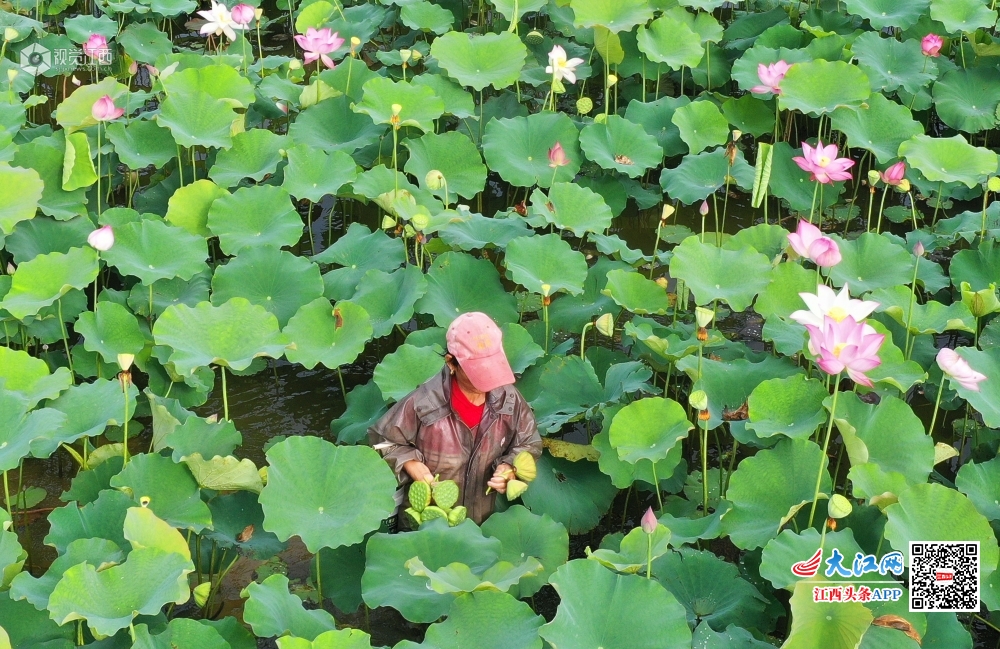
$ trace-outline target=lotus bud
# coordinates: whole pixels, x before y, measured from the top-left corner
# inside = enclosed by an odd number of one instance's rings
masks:
[[[904,178],[897,185],[897,190],[903,193],[907,193],[911,190],[911,185],[909,180]]]
[[[209,416],[205,418],[207,423],[212,424],[217,423],[218,421],[218,413],[214,413],[209,415]]]
[[[742,135],[742,131],[738,130],[733,130],[732,133],[732,137],[733,141],[735,141],[739,139]]]
[[[283,113],[287,115],[289,110],[287,104],[284,102],[279,101],[275,103],[275,106]]]
[[[18,75],[18,70],[11,68],[13,69],[8,69],[7,74],[8,79],[9,83],[13,83],[13,82]]]
[[[107,251],[114,245],[115,239],[113,231],[110,225],[106,225],[91,232],[87,238],[88,244],[99,251]]]
[[[49,345],[47,344],[43,344],[42,347],[44,352],[47,352],[49,348]]]
[[[292,59],[289,63],[289,69],[295,71],[293,70],[298,70],[302,68],[302,62],[297,59]]]
[[[992,176],[987,182],[987,187],[989,191],[995,193],[1000,192],[1000,177]]]
[[[208,600],[211,590],[212,585],[211,581],[207,581],[200,584],[193,589],[193,597],[195,604],[199,607],[204,607]]]
[[[699,208],[699,214],[702,216],[707,216],[709,212],[709,206],[706,199]]]
[[[424,214],[417,214],[412,217],[411,222],[413,228],[419,231],[425,230],[430,224],[430,219],[428,215]]]
[[[544,38],[543,34],[536,30],[532,30],[526,35],[525,40],[529,45],[537,46],[544,42]]]
[[[381,225],[382,229],[390,229],[396,227],[397,223],[391,216],[385,215],[383,218]]]
[[[702,390],[693,391],[689,396],[689,405],[694,409],[700,411],[704,411],[708,409],[708,398],[706,392]]]
[[[660,219],[662,224],[665,224],[668,218],[675,212],[675,208],[672,206],[665,203],[661,211],[661,215]]]
[[[651,507],[649,507],[641,519],[641,529],[647,534],[653,534],[656,530],[659,523]]]
[[[550,294],[551,289],[551,285],[547,284],[542,284],[541,287],[543,297],[548,297]]]
[[[399,52],[403,64],[405,67],[411,57],[412,51],[409,49],[401,49]]]
[[[962,301],[969,309],[972,314],[978,319],[995,312],[1000,311],[1000,300],[998,300],[996,293],[996,285],[991,283],[988,288],[982,289],[978,291],[972,291],[971,286],[968,282],[962,281],[960,289],[961,289]]]
[[[12,275],[14,274],[16,269],[13,263],[9,262],[7,263],[6,270],[8,275]]]
[[[610,313],[606,313],[596,319],[594,326],[597,331],[603,335],[609,338],[613,336],[615,319]]]
[[[923,257],[925,254],[925,249],[922,242],[918,241],[913,249],[913,254],[917,257]]]
[[[134,361],[135,356],[132,354],[125,353],[121,353],[117,355],[117,360],[119,365],[123,371],[128,371],[132,365]]]
[[[867,177],[868,183],[873,187],[877,185],[880,179],[880,173],[876,170],[873,169],[868,171]]]
[[[590,113],[593,109],[593,101],[588,97],[581,97],[576,101],[576,106],[578,113],[582,115],[586,115]]]
[[[139,500],[139,504],[144,508],[148,507],[151,501],[151,498],[147,496],[142,496]]]
[[[436,191],[441,189],[444,187],[446,180],[442,172],[436,169],[431,169],[425,176],[425,186],[432,191]]]
[[[612,74],[608,74],[607,80],[609,88],[617,83],[618,79],[617,75]]]
[[[4,31],[4,41],[8,42],[13,40],[17,38],[19,34],[15,28],[11,27],[6,27]]]
[[[133,60],[129,65],[128,70],[129,76],[135,76],[138,72],[138,62]]]
[[[840,494],[834,494],[830,499],[828,506],[828,514],[830,518],[836,519],[840,519],[844,518],[850,514],[852,510],[852,504],[847,498]]]
[[[664,277],[661,276],[654,280],[656,284],[662,288],[667,291],[669,284],[668,280]]]
[[[420,51],[416,50],[413,50],[411,54],[411,59],[415,62],[416,62],[422,59],[422,55]]]
[[[714,311],[703,307],[695,307],[695,316],[699,327],[704,328],[710,324],[715,316]]]

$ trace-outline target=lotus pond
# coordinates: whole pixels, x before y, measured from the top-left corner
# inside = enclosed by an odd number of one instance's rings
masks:
[[[995,3],[984,0],[381,0],[288,0],[200,5],[193,0],[0,0],[0,495],[0,648],[281,649],[599,649],[889,649],[994,647],[1000,637],[1000,298],[1000,213],[997,144],[1000,50]],[[534,481],[483,523],[428,520],[414,532],[388,533],[397,481],[365,433],[388,408],[441,369],[447,325],[465,311],[485,311],[502,327],[506,352],[545,441]],[[979,590],[961,603],[926,602],[911,541],[978,543]]]

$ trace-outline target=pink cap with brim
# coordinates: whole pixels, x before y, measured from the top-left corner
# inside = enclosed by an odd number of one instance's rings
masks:
[[[453,355],[476,389],[485,393],[502,386],[514,383],[515,379],[502,345],[502,332],[488,315],[481,312],[470,312],[458,316],[449,326],[446,336],[448,351]]]

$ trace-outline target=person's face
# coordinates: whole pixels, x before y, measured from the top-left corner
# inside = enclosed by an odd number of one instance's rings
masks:
[[[483,394],[480,390],[476,389],[456,359],[451,354],[446,354],[446,361],[448,365],[463,391],[470,394]]]

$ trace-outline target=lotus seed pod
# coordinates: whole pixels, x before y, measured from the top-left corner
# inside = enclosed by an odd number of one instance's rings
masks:
[[[714,313],[712,310],[702,307],[696,307],[695,312],[695,316],[699,327],[707,327],[709,323],[711,323],[714,317]]]
[[[128,371],[133,363],[135,358],[133,354],[122,353],[117,355],[117,360],[120,366],[123,371]]]
[[[458,506],[451,510],[448,515],[448,519],[449,525],[453,527],[465,521],[467,517],[467,508],[463,506]]]
[[[361,45],[361,39],[356,36],[352,36],[350,40],[352,46],[356,47],[360,45]]]
[[[995,193],[1000,192],[1000,177],[993,176],[988,179],[987,186],[988,190]]]
[[[666,278],[662,276],[653,281],[664,290],[668,289],[669,282]]]
[[[536,30],[532,30],[526,35],[525,40],[529,45],[536,46],[541,44],[544,42],[544,38],[543,34]]]
[[[606,123],[607,119],[607,116],[603,113],[598,113],[594,118],[595,123],[601,124]]]
[[[837,519],[841,519],[849,515],[852,510],[852,504],[847,498],[839,494],[834,494],[830,499],[828,506],[828,514],[830,518]]]
[[[449,509],[456,505],[459,497],[459,488],[456,482],[451,480],[445,480],[434,485],[432,490],[435,504],[443,509]]]
[[[11,27],[7,27],[4,31],[4,41],[11,41],[17,38],[19,34],[15,28]]]
[[[707,410],[708,406],[708,398],[706,392],[702,390],[698,390],[691,393],[689,397],[689,405],[696,410],[700,411]]]
[[[612,337],[614,332],[614,317],[609,313],[605,313],[595,321],[594,325],[598,332],[607,337]]]
[[[425,186],[432,191],[436,191],[442,189],[446,181],[445,177],[442,172],[436,169],[431,169],[425,176]]]
[[[439,507],[433,505],[426,508],[421,514],[422,522],[427,522],[439,518],[447,518],[447,513]]]
[[[904,178],[899,182],[897,186],[897,190],[903,193],[906,193],[910,191],[911,187],[909,180]]]
[[[508,501],[512,501],[518,499],[525,493],[528,488],[527,483],[516,479],[507,481],[506,496]]]
[[[302,68],[302,62],[297,59],[292,59],[289,63],[289,70],[297,70]]]
[[[534,480],[537,475],[537,465],[534,457],[529,451],[522,451],[514,458],[514,467],[518,478],[526,482],[530,482]]]
[[[14,79],[18,76],[18,70],[14,69],[8,69],[7,74],[7,78],[8,76],[9,83],[13,83]]]
[[[669,217],[674,214],[675,210],[673,206],[666,204],[665,203],[662,209],[660,218],[662,223],[666,223]]]
[[[878,171],[873,169],[868,172],[867,177],[868,183],[873,186],[877,185],[880,179],[880,175]]]
[[[408,493],[408,497],[412,508],[419,512],[423,512],[425,508],[429,506],[431,502],[431,489],[430,485],[423,481],[419,481],[411,484]]]
[[[211,581],[207,581],[200,584],[193,589],[193,597],[195,604],[199,607],[204,607],[208,600],[211,590],[212,585]]]
[[[576,106],[578,113],[582,115],[586,115],[590,113],[593,109],[593,101],[588,97],[581,97],[576,101]]]
[[[402,107],[400,104],[392,104],[391,107],[392,113],[394,116],[398,116],[401,113]]]
[[[422,53],[418,50],[412,50],[411,57],[411,59],[415,62],[419,61],[422,57]]]
[[[409,61],[411,57],[412,51],[408,49],[401,49],[399,52],[402,62],[405,65]]]
[[[742,135],[742,131],[738,130],[733,130],[732,133],[732,137],[734,141],[738,140]]]
[[[547,284],[541,284],[541,288],[543,296],[544,297],[548,297],[550,294],[551,289],[551,285]]]
[[[608,85],[610,87],[614,85],[618,82],[618,78],[617,76],[613,74],[609,74],[607,77]]]
[[[424,231],[430,224],[430,217],[424,214],[415,214],[411,219],[411,223],[414,229],[420,231]]]
[[[382,229],[391,229],[396,227],[397,223],[395,219],[387,215],[383,217],[381,225]]]
[[[140,506],[144,508],[148,507],[152,499],[148,496],[142,496],[139,500]]]
[[[264,13],[263,8],[257,7],[254,11],[255,19],[258,23],[262,18]]]
[[[422,523],[422,514],[411,508],[404,509],[404,515],[408,524],[411,529],[417,529]]]
[[[971,285],[967,282],[963,281],[960,286],[962,301],[976,318],[981,318],[995,312],[1000,311],[1000,300],[998,300],[996,293],[996,285],[992,283],[986,288],[976,291],[972,291]]]

